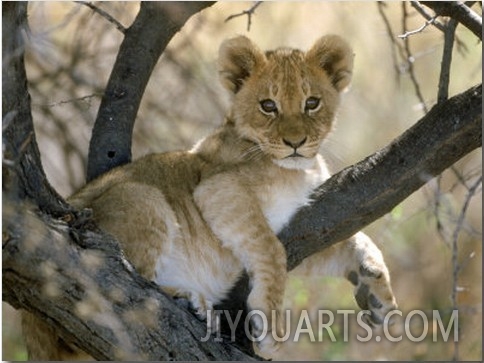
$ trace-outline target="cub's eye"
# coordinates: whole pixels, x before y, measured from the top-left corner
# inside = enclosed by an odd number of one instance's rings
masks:
[[[315,97],[310,97],[306,100],[305,105],[305,111],[314,110],[318,107],[320,103],[320,99]]]
[[[277,110],[277,106],[275,101],[270,99],[266,99],[261,101],[260,100],[260,105],[263,112],[268,113],[275,113],[279,110]]]

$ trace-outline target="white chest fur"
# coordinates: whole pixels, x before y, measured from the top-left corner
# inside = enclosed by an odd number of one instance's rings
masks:
[[[310,167],[305,169],[291,170],[287,178],[284,177],[279,180],[274,180],[274,183],[264,188],[258,192],[264,214],[272,230],[277,234],[289,221],[298,209],[309,202],[309,197],[313,190],[327,180],[330,176],[323,158],[318,154],[314,159],[314,163]]]

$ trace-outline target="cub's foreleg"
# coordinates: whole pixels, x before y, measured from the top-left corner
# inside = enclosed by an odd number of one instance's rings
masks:
[[[236,174],[225,173],[216,175],[202,182],[195,191],[194,195],[196,203],[200,209],[205,220],[224,247],[230,249],[249,274],[251,286],[251,291],[248,298],[248,306],[250,310],[260,310],[267,318],[267,327],[263,327],[263,320],[257,318],[261,316],[254,314],[253,327],[254,335],[258,336],[267,328],[267,339],[263,339],[259,344],[260,349],[268,354],[277,348],[277,343],[271,339],[273,330],[279,337],[283,336],[282,306],[284,294],[286,277],[286,256],[284,247],[273,232],[267,222],[256,198],[249,189],[243,186]]]
[[[348,240],[337,243],[330,247],[308,257],[290,273],[297,275],[327,275],[347,278],[355,287],[355,298],[359,306],[364,310],[371,310],[370,320],[375,323],[381,324],[386,314],[396,308],[396,301],[391,288],[389,273],[381,252],[371,239],[363,233],[359,232]]]

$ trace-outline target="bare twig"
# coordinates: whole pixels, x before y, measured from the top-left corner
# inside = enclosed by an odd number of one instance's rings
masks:
[[[462,185],[467,191],[471,188],[467,185],[467,180],[469,180],[474,177],[480,174],[482,170],[483,169],[477,170],[472,170],[465,175],[463,175],[454,165],[449,168],[450,172],[451,170],[455,176],[457,180],[456,184],[448,190],[453,191],[457,185]]]
[[[66,100],[62,100],[57,102],[53,102],[48,104],[32,104],[32,106],[43,107],[55,107],[66,104],[73,103],[79,101],[86,101],[86,99],[89,103],[91,99],[97,97],[102,97],[102,94],[94,93],[96,94],[92,94],[80,97],[70,99]]]
[[[443,102],[448,99],[448,93],[450,77],[450,70],[452,59],[452,54],[454,43],[455,35],[455,31],[458,23],[455,19],[450,19],[447,23],[445,27],[444,36],[444,43],[440,75],[439,79],[438,92],[437,102],[439,103]]]
[[[411,31],[407,31],[403,34],[396,36],[401,39],[405,39],[410,36],[416,34],[420,33],[426,28],[430,25],[434,23],[436,19],[436,16],[433,17],[425,22],[422,26],[416,29]]]
[[[432,184],[435,185],[432,189],[432,203],[433,217],[435,220],[436,226],[436,230],[444,243],[451,249],[452,247],[452,226],[457,224],[458,217],[453,203],[446,197],[455,192],[457,187],[463,187],[468,193],[472,186],[468,186],[468,181],[482,176],[482,172],[481,168],[474,169],[469,171],[464,174],[453,165],[449,169],[454,175],[456,177],[456,181],[444,191],[442,187],[442,175],[437,176]],[[467,224],[461,227],[468,235],[478,237],[482,235],[482,231],[475,229],[471,224]]]
[[[115,26],[121,33],[125,34],[126,32],[126,28],[116,19],[108,13],[105,11],[99,8],[92,3],[91,2],[79,1],[75,1],[75,3],[81,4],[86,6],[88,7],[96,13],[103,17]]]
[[[72,98],[68,100],[64,100],[43,105],[38,105],[34,104],[31,106],[48,107],[55,107],[63,105],[80,101],[86,101],[90,103],[92,98],[98,97],[101,98],[103,94],[95,93],[93,94],[80,97]]]
[[[421,3],[432,9],[437,15],[444,16],[448,16],[454,19],[463,25],[476,35],[478,38],[482,40],[482,17],[480,16],[464,3],[459,1],[426,1]]]
[[[395,71],[395,75],[397,83],[399,82],[400,78],[400,69],[396,51],[395,52],[395,48],[401,48],[401,44],[395,41],[395,36],[391,26],[391,24],[386,15],[384,11],[385,3],[381,1],[377,1],[377,5],[379,13],[385,25],[386,31],[391,43],[391,53],[393,64]]]
[[[482,183],[482,176],[480,176],[469,189],[464,202],[463,206],[459,215],[453,235],[452,242],[452,263],[453,267],[452,284],[452,291],[451,298],[452,302],[453,310],[457,310],[458,306],[457,298],[457,294],[459,291],[458,280],[458,276],[460,271],[462,267],[458,260],[458,237],[464,225],[465,217],[470,201],[477,192],[479,187]],[[459,347],[458,340],[454,340],[454,352],[453,361],[458,361],[459,357]]]
[[[249,9],[245,10],[240,13],[230,15],[230,16],[225,19],[225,23],[235,18],[242,16],[247,15],[247,31],[250,31],[251,21],[257,7],[262,4],[262,1],[256,1]]]
[[[443,205],[442,204],[442,197],[443,195],[441,185],[442,175],[438,175],[435,180],[435,188],[433,192],[433,213],[435,220],[436,230],[442,240],[447,244],[446,232],[444,227],[445,223],[442,222],[441,217]]]
[[[442,23],[437,20],[436,21],[436,16],[429,14],[421,4],[417,1],[410,1],[411,6],[421,15],[428,21],[432,19],[435,19],[432,23],[432,25],[438,29],[443,32],[445,31],[445,27]]]
[[[414,9],[427,20],[429,20],[433,18],[435,18],[435,16],[428,13],[426,9],[421,5],[419,1],[410,1],[411,4]],[[459,51],[462,55],[463,53],[461,50],[467,51],[467,47],[463,41],[456,35],[455,34],[455,39],[457,46],[457,51]],[[439,30],[443,32],[445,32],[445,25],[436,19],[432,22],[433,26]]]
[[[408,36],[403,39],[404,44],[405,56],[407,62],[409,75],[414,86],[416,95],[420,102],[424,113],[429,112],[427,107],[414,71],[413,63],[415,59],[412,55],[410,48],[409,40]],[[403,1],[402,6],[402,32],[405,34],[407,31],[407,22],[408,18],[407,3]]]
[[[460,271],[461,267],[458,265],[457,256],[458,249],[457,248],[458,237],[460,233],[464,226],[465,218],[466,213],[471,199],[479,192],[479,188],[482,183],[482,174],[469,188],[464,201],[463,207],[462,207],[456,222],[456,225],[452,235],[453,253],[453,262],[455,269],[454,283],[457,284],[457,275]],[[452,300],[455,306],[456,302],[455,298],[456,289],[453,290]]]

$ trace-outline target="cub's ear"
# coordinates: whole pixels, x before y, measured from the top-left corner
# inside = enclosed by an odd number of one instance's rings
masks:
[[[218,65],[221,82],[230,92],[237,93],[240,89],[244,82],[253,72],[257,67],[265,63],[266,59],[263,53],[251,40],[244,36],[240,36],[224,41],[220,47]]]
[[[342,91],[350,84],[353,66],[353,62],[354,54],[349,44],[342,38],[336,35],[327,35],[320,38],[306,54],[306,61],[322,67],[329,77],[334,87],[340,92]]]

